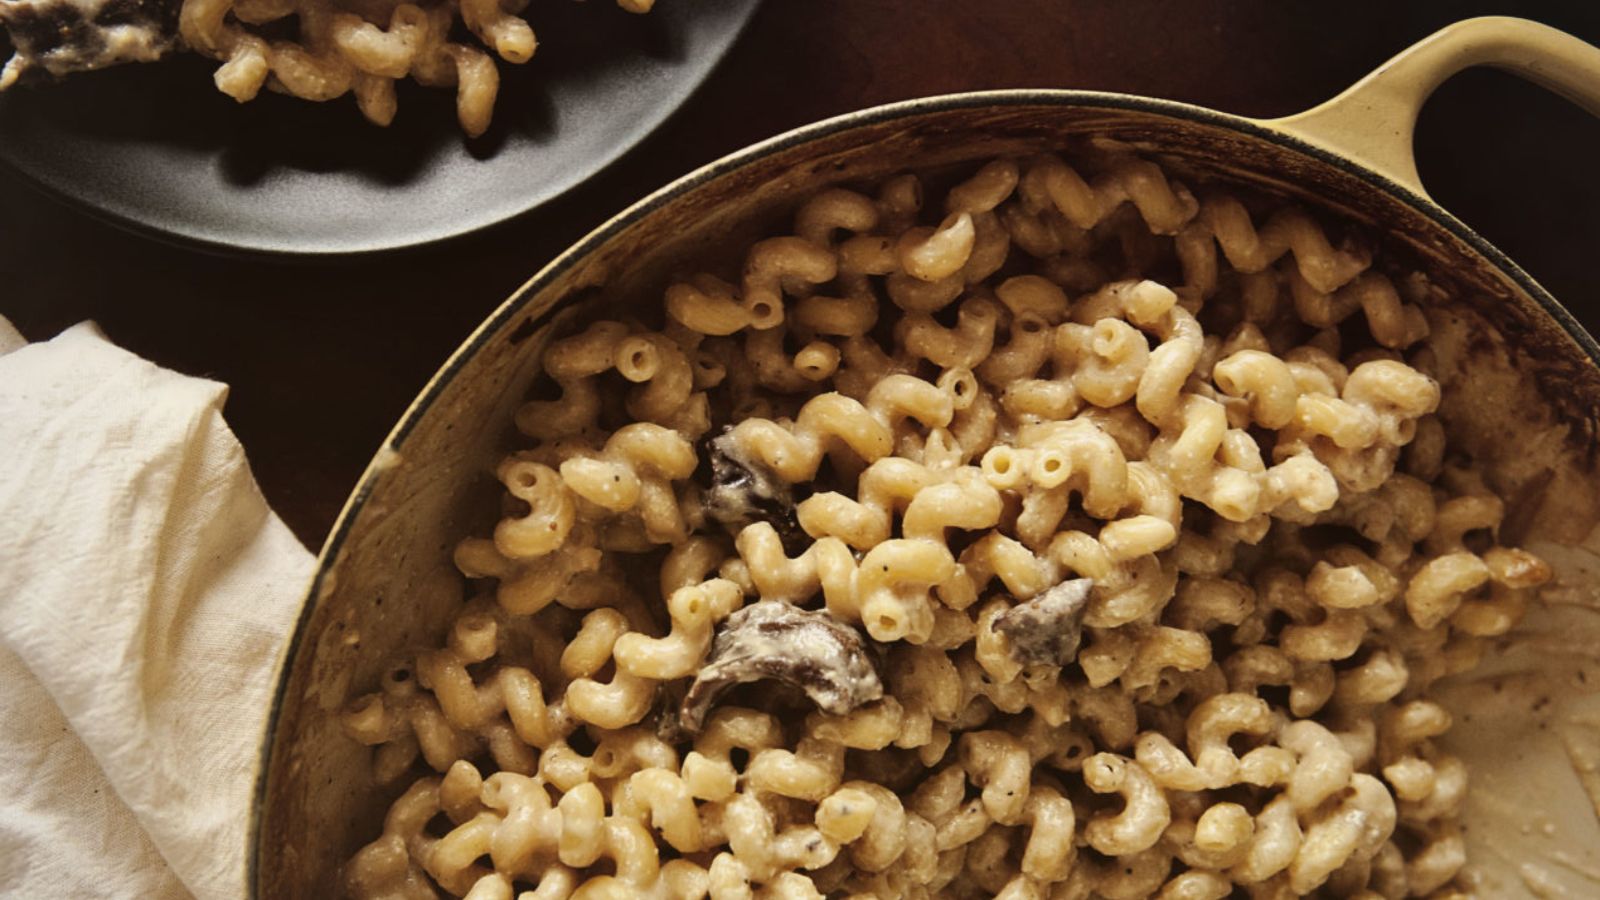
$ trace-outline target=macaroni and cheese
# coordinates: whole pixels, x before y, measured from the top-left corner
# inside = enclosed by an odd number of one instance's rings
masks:
[[[348,863],[345,888],[356,898],[846,897],[1157,898],[1458,896],[1466,769],[1436,744],[1452,715],[1428,696],[1437,679],[1473,668],[1490,641],[1513,627],[1551,573],[1541,559],[1498,540],[1505,506],[1445,438],[1427,336],[1437,288],[1304,209],[1182,185],[1151,162],[1108,150],[992,162],[939,193],[911,174],[866,189],[831,188],[802,203],[789,233],[750,246],[742,272],[690,276],[666,289],[659,319],[642,309],[591,323],[544,348],[550,391],[515,417],[529,443],[501,463],[505,513],[492,532],[460,543],[455,563],[482,590],[459,610],[442,646],[403,660],[343,714],[347,734],[373,749],[373,776],[398,795],[380,833]]]
[[[0,91],[34,74],[60,75],[129,62],[149,62],[181,47],[221,62],[213,78],[218,89],[240,103],[254,99],[264,87],[316,102],[352,94],[362,114],[375,125],[388,126],[397,112],[395,82],[408,77],[425,86],[455,89],[459,125],[470,137],[484,134],[490,123],[500,80],[494,57],[514,65],[529,62],[538,46],[532,28],[520,15],[528,0],[415,0],[8,0],[0,4],[0,25],[7,27],[16,51],[0,71]],[[616,0],[620,7],[632,13],[648,13],[655,0]],[[292,23],[295,39],[275,36]],[[474,41],[457,39],[458,27]]]

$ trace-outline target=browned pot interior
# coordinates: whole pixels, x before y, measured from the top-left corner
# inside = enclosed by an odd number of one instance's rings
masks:
[[[798,200],[827,185],[869,182],[903,170],[935,172],[994,157],[1068,148],[1093,140],[1117,140],[1167,165],[1198,192],[1210,184],[1247,184],[1358,223],[1403,251],[1459,301],[1434,317],[1439,354],[1454,367],[1443,412],[1457,441],[1489,469],[1493,486],[1512,501],[1514,528],[1527,538],[1579,544],[1597,516],[1596,423],[1600,418],[1600,353],[1527,277],[1437,208],[1355,168],[1249,122],[1186,106],[1120,96],[1061,92],[1009,92],[912,102],[839,119],[776,139],[690,176],[618,217],[550,266],[496,312],[432,381],[375,460],[337,525],[288,656],[271,729],[258,805],[252,883],[259,897],[332,895],[342,863],[380,831],[383,812],[401,787],[381,788],[370,779],[369,750],[342,735],[335,714],[351,697],[373,690],[386,663],[437,643],[465,587],[449,560],[456,540],[490,530],[498,508],[494,464],[517,443],[509,422],[538,371],[541,350],[562,322],[591,303],[643,310],[657,305],[668,277],[729,256],[759,233],[782,228]],[[1600,556],[1578,555],[1572,578],[1597,577]],[[1587,839],[1600,844],[1592,818]]]

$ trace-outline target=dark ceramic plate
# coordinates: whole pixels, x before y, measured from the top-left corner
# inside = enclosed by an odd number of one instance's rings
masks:
[[[76,202],[118,224],[214,249],[321,255],[396,249],[456,236],[514,217],[554,198],[604,167],[646,136],[689,97],[740,34],[759,0],[662,0],[648,16],[627,14],[608,0],[577,2],[535,2],[526,12],[541,44],[534,59],[522,67],[500,63],[502,81],[492,129],[479,139],[466,140],[456,125],[453,91],[399,84],[399,116],[386,130],[366,124],[349,96],[320,105],[264,92],[256,101],[240,105],[215,90],[210,76],[217,64],[188,54],[158,64],[123,66],[0,95],[0,159],[57,196]]]

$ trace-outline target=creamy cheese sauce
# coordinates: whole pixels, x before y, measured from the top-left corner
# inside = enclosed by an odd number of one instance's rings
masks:
[[[1439,743],[1466,762],[1471,778],[1463,817],[1469,864],[1463,879],[1476,897],[1600,897],[1600,526],[1600,487],[1586,451],[1570,426],[1556,421],[1509,344],[1473,312],[1448,306],[1430,311],[1431,343],[1445,390],[1441,414],[1448,424],[1454,445],[1468,452],[1508,502],[1507,530],[1552,566],[1555,576],[1521,625],[1489,648],[1478,671],[1439,683],[1436,698],[1451,710],[1456,725]]]
[[[1545,541],[1528,546],[1552,564],[1558,580],[1543,591],[1545,603],[1533,609],[1524,623],[1488,652],[1483,667],[1469,676],[1439,683],[1438,699],[1454,712],[1456,725],[1442,742],[1467,763],[1472,778],[1464,817],[1475,892],[1481,897],[1600,897],[1600,534],[1599,530],[1581,547],[1566,547]]]

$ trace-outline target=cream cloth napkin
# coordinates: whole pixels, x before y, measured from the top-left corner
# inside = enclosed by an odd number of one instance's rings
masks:
[[[47,342],[27,344],[0,319],[0,723],[0,897],[237,898],[245,893],[246,834],[255,767],[278,660],[314,560],[268,507],[252,478],[244,453],[221,416],[227,386],[167,371],[113,346],[93,324],[78,325]]]

